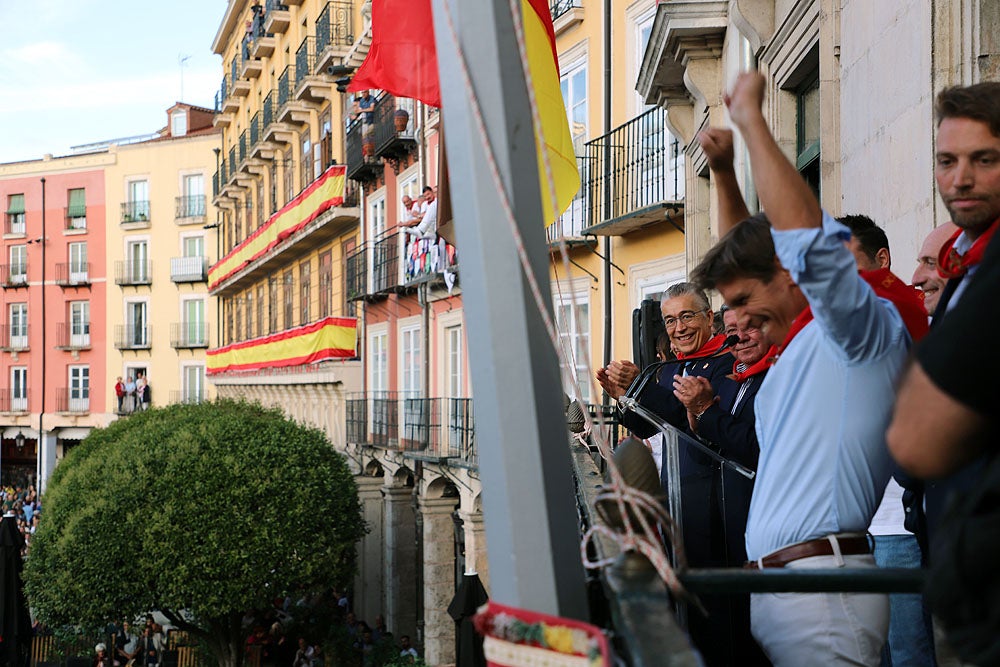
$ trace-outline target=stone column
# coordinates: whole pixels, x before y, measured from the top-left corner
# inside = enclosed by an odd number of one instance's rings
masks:
[[[376,615],[383,613],[383,556],[385,552],[383,534],[383,510],[381,493],[382,477],[355,477],[362,508],[362,516],[369,531],[357,545],[358,559],[358,572],[355,579],[354,594],[354,610],[358,618],[373,624]]]
[[[454,664],[455,660],[455,631],[454,620],[449,616],[447,609],[455,594],[454,522],[451,516],[457,505],[457,498],[421,499],[420,508],[423,521],[423,589],[424,651],[426,661],[432,665]]]
[[[397,640],[403,635],[408,635],[415,645],[418,640],[416,633],[416,569],[418,565],[416,542],[416,523],[413,505],[413,489],[404,487],[382,487],[384,502],[384,571],[383,580],[385,605],[383,611],[387,626]]]
[[[464,523],[466,569],[476,571],[488,593],[490,592],[489,577],[489,566],[487,554],[486,536],[483,524],[483,517],[481,512],[461,512],[460,517]]]

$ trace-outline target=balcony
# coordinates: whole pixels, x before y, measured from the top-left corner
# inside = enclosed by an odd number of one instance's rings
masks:
[[[438,280],[449,280],[444,274],[451,274],[452,285],[458,268],[457,252],[454,246],[438,238],[415,238],[407,236],[404,240],[405,244],[405,250],[403,262],[404,276],[404,283],[408,286]]]
[[[180,225],[195,224],[204,224],[206,215],[206,197],[203,195],[191,195],[179,196],[175,198],[175,222]]]
[[[115,264],[115,283],[120,286],[139,286],[151,284],[151,262],[147,260],[143,261],[117,261]]]
[[[83,322],[74,327],[69,323],[57,323],[56,349],[67,351],[74,351],[87,350],[91,349],[90,322]]]
[[[276,121],[280,123],[288,123],[296,125],[301,125],[309,121],[309,108],[307,104],[296,99],[294,93],[296,78],[294,65],[288,65],[279,76],[277,90]]]
[[[141,229],[149,227],[150,215],[150,202],[147,200],[139,200],[125,202],[121,204],[121,213],[120,224],[127,229]]]
[[[375,155],[374,127],[370,124],[363,122],[363,118],[359,117],[351,123],[347,130],[346,141],[346,151],[347,177],[360,183],[375,181],[383,171],[381,161]]]
[[[265,0],[265,7],[263,23],[264,30],[270,33],[279,34],[286,32],[290,24],[291,18],[288,6],[287,4],[280,3],[275,0]]]
[[[179,323],[172,323],[170,329],[170,336],[171,346],[175,349],[188,349],[207,348],[209,341],[209,330],[208,323],[202,322],[183,322]]]
[[[353,7],[351,2],[339,1],[332,1],[327,3],[318,16],[315,24],[316,38],[316,59],[314,73],[325,74],[327,67],[341,63],[341,59],[345,56],[354,43],[355,37],[352,23],[353,19]]]
[[[2,324],[0,327],[0,350],[4,351],[15,352],[27,351],[29,348],[29,329],[27,324],[18,325],[12,326],[8,324]]]
[[[582,0],[550,0],[549,6],[553,23],[554,32],[556,37],[584,20],[584,12],[582,8]]]
[[[402,452],[409,452],[421,458],[453,459],[471,466],[479,465],[476,453],[472,412],[472,398],[422,398],[406,392],[370,392],[350,395],[346,401],[346,434],[348,443],[374,446]]]
[[[405,234],[399,232],[387,235],[375,241],[372,247],[371,262],[371,289],[373,295],[386,295],[390,293],[404,291],[404,283],[400,260],[401,247],[405,242]]]
[[[608,133],[585,143],[587,173],[582,176],[589,204],[588,225],[582,233],[592,235],[620,235],[649,226],[666,222],[681,230],[684,189],[684,174],[683,155],[678,142],[666,128],[664,109],[655,106]]]
[[[55,278],[56,284],[62,287],[78,287],[89,286],[91,283],[91,263],[68,262],[70,263],[57,263],[55,266]]]
[[[22,237],[26,236],[26,231],[25,212],[21,212],[7,213],[5,217],[4,237]]]
[[[114,343],[117,350],[145,350],[151,348],[151,326],[126,325],[116,325]]]
[[[222,114],[233,114],[239,110],[240,105],[238,97],[234,93],[232,72],[224,74],[220,87],[217,99],[217,104]]]
[[[546,228],[546,235],[551,251],[557,251],[561,243],[573,245],[588,243],[584,237],[583,230],[588,227],[589,198],[590,192],[583,181],[580,187],[569,206],[554,223]],[[577,163],[582,182],[588,172],[587,165],[589,164],[587,158],[577,157]],[[591,239],[591,243],[597,239]]]
[[[0,391],[0,413],[7,414],[26,414],[29,412],[28,405],[28,400],[25,391],[17,392],[8,388],[8,390]]]
[[[244,56],[242,50],[240,54],[235,56],[230,63],[230,75],[231,95],[237,97],[245,97],[249,94],[251,86],[250,81],[243,76],[241,72]],[[239,103],[237,99],[236,111],[239,109]]]
[[[368,264],[370,251],[367,244],[363,244],[346,257],[345,266],[346,297],[349,302],[365,298],[368,294]]]
[[[56,412],[60,413],[79,414],[86,414],[90,412],[89,389],[89,385],[74,389],[61,388],[56,391]]]
[[[322,102],[330,92],[331,86],[328,78],[322,73],[317,73],[315,68],[316,54],[316,36],[306,36],[296,51],[295,64],[296,78],[294,88],[295,99],[303,101]]]
[[[181,391],[173,390],[169,392],[169,404],[200,404],[207,400],[204,390],[199,388]]]
[[[27,287],[28,282],[27,277],[27,267],[26,263],[9,265],[0,265],[0,287],[5,289]]]
[[[414,99],[398,98],[389,94],[383,94],[375,104],[374,117],[375,127],[374,131],[375,155],[382,158],[398,172],[399,161],[408,155],[415,154],[417,149],[415,130],[416,123]]]
[[[207,257],[201,256],[187,256],[183,257],[175,257],[170,259],[170,274],[172,282],[177,283],[195,283],[207,281]]]
[[[70,231],[86,230],[87,224],[86,211],[84,206],[78,209],[68,207],[64,207],[65,230]]]
[[[249,81],[259,77],[263,69],[263,62],[261,58],[271,55],[274,49],[274,38],[269,39],[262,35],[246,34],[241,43],[239,75]]]

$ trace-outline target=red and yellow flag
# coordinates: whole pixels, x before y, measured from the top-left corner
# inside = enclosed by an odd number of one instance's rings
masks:
[[[259,338],[235,343],[223,347],[207,350],[207,374],[212,375],[223,372],[258,371],[262,369],[305,365],[333,359],[351,358],[356,356],[357,318],[328,317],[313,323]]]
[[[521,0],[526,54],[533,93],[539,116],[539,126],[535,127],[544,224],[549,225],[567,208],[580,187],[580,178],[566,112],[561,93],[555,34],[547,0]],[[430,0],[372,0],[372,43],[368,54],[347,90],[381,89],[400,97],[417,99],[433,106],[441,106],[437,59]],[[551,186],[545,167],[546,156],[551,170]]]

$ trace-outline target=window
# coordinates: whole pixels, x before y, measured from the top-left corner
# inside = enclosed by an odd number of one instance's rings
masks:
[[[16,412],[26,412],[28,400],[27,389],[27,367],[11,367],[11,381],[10,385],[11,389],[11,399],[10,410]]]
[[[586,77],[587,73],[586,62],[582,62],[566,68],[563,72],[560,80],[562,95],[574,144],[577,144],[587,137],[587,92]]]
[[[90,347],[90,315],[89,302],[85,301],[78,302],[70,302],[69,306],[70,314],[70,338],[69,343],[72,348],[86,348]]]
[[[370,239],[374,241],[378,241],[385,232],[386,224],[386,209],[385,194],[384,191],[376,196],[372,196],[369,201],[369,225]]]
[[[87,224],[86,219],[86,197],[84,188],[68,190],[68,203],[66,211],[67,225],[67,229],[86,229]]]
[[[292,199],[294,187],[293,178],[293,151],[291,145],[284,154],[283,171],[284,190],[283,197],[283,203],[286,203]]]
[[[320,164],[319,166],[320,172],[332,163],[332,155],[331,112],[327,111],[324,115],[321,121],[321,141]]]
[[[242,242],[243,236],[243,207],[237,201],[235,211],[235,217],[233,239],[234,246],[238,245]]]
[[[341,294],[343,295],[342,312],[345,316],[352,317],[356,315],[356,303],[349,298],[351,290],[358,286],[354,283],[359,282],[358,273],[363,270],[359,267],[355,266],[350,273],[346,270],[341,272]],[[352,238],[343,241],[341,245],[341,257],[346,258],[351,257],[356,248],[356,240]],[[354,282],[348,283],[353,279]]]
[[[265,306],[265,288],[262,283],[257,286],[257,319],[255,328],[259,336],[265,335],[266,331],[264,322]]]
[[[193,174],[183,176],[182,181],[182,189],[183,195],[181,205],[180,217],[198,217],[206,215],[206,204],[204,186],[204,178],[202,174]]]
[[[575,294],[575,299],[571,299],[570,295],[555,296],[557,327],[559,331],[561,350],[560,362],[563,369],[564,384],[567,377],[572,378],[578,388],[581,399],[585,402],[589,400],[589,375],[590,335],[589,298],[586,292]],[[576,395],[570,386],[565,390],[572,399]]]
[[[84,283],[88,282],[87,244],[86,242],[68,243],[69,269],[69,278],[71,283],[76,284]]]
[[[170,132],[172,137],[180,137],[187,134],[188,122],[188,118],[186,110],[179,109],[172,112],[170,120],[171,122],[171,128]]]
[[[332,250],[327,250],[319,255],[319,294],[318,298],[319,316],[321,319],[331,316],[332,282]]]
[[[268,280],[268,333],[276,333],[278,329],[278,314],[279,310],[278,303],[278,278],[272,275]]]
[[[307,260],[299,264],[300,278],[300,308],[301,316],[300,323],[303,324],[310,322],[311,278],[311,263]]]
[[[371,334],[369,338],[369,388],[371,392],[385,392],[388,388],[387,332],[383,330]]]
[[[184,338],[184,342],[191,346],[207,345],[207,328],[205,324],[205,299],[197,298],[183,301],[183,322],[182,326]]]
[[[182,252],[184,257],[196,257],[198,258],[205,257],[205,242],[204,237],[199,235],[200,236],[187,236],[182,239]]]
[[[820,99],[818,69],[806,77],[795,92],[797,111],[796,144],[796,167],[818,198],[821,190],[820,177]]]
[[[230,301],[223,301],[223,309],[226,316],[225,319],[226,325],[226,343],[229,344],[235,342],[234,335],[234,316],[235,304]]]
[[[401,342],[401,385],[406,397],[416,397],[422,395],[421,372],[422,367],[421,358],[421,340],[420,336],[421,330],[419,326],[411,326],[400,329]]]
[[[257,206],[256,223],[256,227],[259,228],[264,225],[264,213],[265,209],[264,200],[264,182],[262,178],[257,181],[256,196]]]
[[[148,259],[148,243],[145,239],[138,241],[128,241],[126,249],[126,272],[129,283],[134,284],[144,284],[150,282],[150,269]]]
[[[303,189],[314,180],[312,176],[313,167],[312,152],[312,145],[308,129],[301,139],[301,182]]]
[[[253,290],[247,290],[245,297],[246,308],[245,335],[245,339],[251,339],[255,337],[255,333],[253,328],[254,320],[253,314],[254,312],[254,305]]]
[[[14,303],[9,305],[9,329],[10,333],[9,346],[11,349],[22,350],[28,348],[28,308],[27,303]]]
[[[463,348],[462,325],[457,325],[445,328],[446,362],[446,389],[448,398],[460,398],[464,395],[463,360]]]
[[[24,194],[13,194],[8,197],[7,218],[7,226],[5,233],[17,235],[23,235],[26,233],[25,220],[25,205]]]
[[[27,245],[16,245],[10,247],[10,265],[9,284],[27,284]]]
[[[186,403],[199,403],[205,400],[205,369],[203,365],[189,365],[183,367],[182,388],[182,400]]]
[[[234,333],[235,337],[234,340],[243,340],[242,336],[244,332],[242,326],[243,299],[237,297],[234,308],[235,312],[234,319]]]
[[[69,366],[69,412],[85,412],[89,411],[89,366]]]
[[[147,315],[147,303],[143,301],[139,302],[129,302],[126,306],[126,348],[140,349],[149,347],[149,331]]]
[[[144,180],[134,180],[127,183],[127,201],[123,213],[122,222],[133,222],[148,221],[150,213],[149,202],[149,192],[148,181]]]
[[[278,191],[277,160],[272,160],[270,166],[270,178],[269,182],[270,206],[269,212],[272,214],[278,210],[278,199],[277,195]]]
[[[292,270],[291,269],[284,271],[283,280],[284,314],[283,329],[290,329],[294,323],[294,278]]]

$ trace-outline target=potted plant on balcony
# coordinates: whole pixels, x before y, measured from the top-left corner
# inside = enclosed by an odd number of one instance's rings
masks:
[[[410,116],[407,110],[400,108],[394,112],[394,123],[396,132],[401,133],[405,132],[408,125]]]

